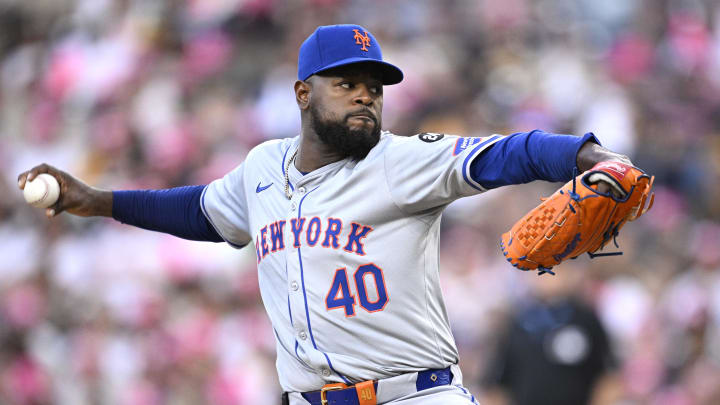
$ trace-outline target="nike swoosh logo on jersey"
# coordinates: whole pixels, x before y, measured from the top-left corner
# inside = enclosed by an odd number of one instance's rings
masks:
[[[274,184],[272,183],[271,183],[265,186],[261,186],[261,182],[259,182],[256,189],[256,193],[259,193],[265,190],[271,186]]]

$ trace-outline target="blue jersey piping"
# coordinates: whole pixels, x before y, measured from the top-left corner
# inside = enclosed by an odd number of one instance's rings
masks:
[[[285,162],[287,155],[287,154],[292,146],[291,146],[287,148],[283,156],[282,162],[281,165],[281,176],[284,180],[285,176]],[[292,184],[288,178],[288,184],[292,191],[294,191],[294,188]]]
[[[475,189],[479,191],[485,191],[484,189],[477,186],[468,178],[467,171],[467,166],[470,160],[475,156],[478,151],[489,143],[494,141],[500,138],[500,136],[496,135],[489,139],[477,145],[472,151],[465,159],[463,163],[462,172],[463,178],[466,182],[468,184]]]
[[[325,357],[329,367],[334,373],[341,377],[346,384],[350,384],[350,381],[344,376],[335,370],[333,366],[331,361],[326,353],[321,350],[319,350],[315,341],[313,333],[309,316],[309,312],[307,300],[307,297],[304,280],[304,272],[302,258],[301,254],[301,250],[302,249],[298,248],[298,258],[300,266],[301,274],[301,280],[306,314],[306,318],[308,327],[308,331],[310,335],[312,343],[314,348],[322,353]],[[301,212],[303,203],[305,198],[311,193],[316,190],[319,186],[313,189],[306,194],[300,201],[298,208],[298,219],[302,218]],[[296,349],[297,352],[297,346]]]

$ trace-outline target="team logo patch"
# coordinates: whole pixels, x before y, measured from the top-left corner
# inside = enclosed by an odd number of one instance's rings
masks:
[[[459,154],[468,148],[481,142],[485,138],[473,137],[460,137],[456,142],[453,152],[453,157]]]
[[[418,135],[419,139],[425,142],[430,143],[435,142],[441,140],[444,136],[444,134],[432,133],[422,133]]]
[[[362,45],[362,46],[361,50],[364,51],[368,52],[367,46],[371,46],[370,41],[370,37],[369,37],[367,32],[365,31],[363,36],[358,29],[354,29],[352,30],[356,33],[355,34],[353,38],[354,39],[356,44],[358,45]]]

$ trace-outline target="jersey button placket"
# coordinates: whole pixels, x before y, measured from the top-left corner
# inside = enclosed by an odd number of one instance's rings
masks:
[[[299,288],[299,283],[296,281],[292,281],[290,285],[291,290],[293,291],[297,291]]]
[[[307,339],[307,333],[304,331],[300,331],[298,335],[299,338],[304,341],[305,340]]]

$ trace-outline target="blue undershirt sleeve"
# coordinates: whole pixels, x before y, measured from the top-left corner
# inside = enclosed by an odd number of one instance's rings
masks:
[[[536,180],[543,180],[553,182],[566,182],[572,179],[578,152],[582,145],[589,141],[600,144],[597,138],[590,132],[581,137],[548,133],[540,130],[534,130],[530,132],[512,134],[492,145],[475,158],[471,164],[470,173],[473,179],[487,189],[497,188],[506,185],[527,183]]]
[[[200,198],[205,186],[199,185],[160,190],[143,190],[113,191],[113,201],[112,214],[114,219],[123,223],[149,230],[167,233],[185,239],[200,241],[220,242],[224,241],[210,223],[203,213],[200,206]]]

